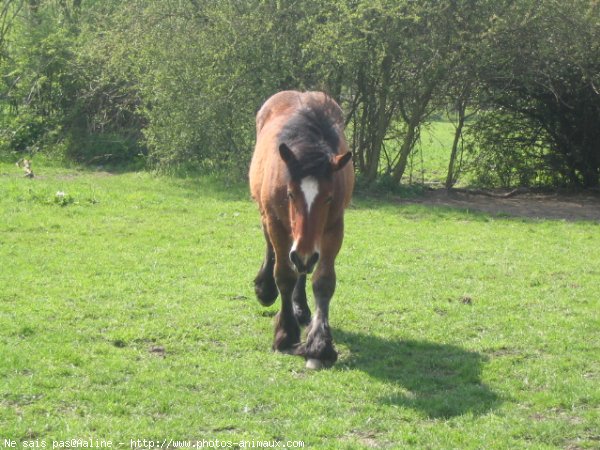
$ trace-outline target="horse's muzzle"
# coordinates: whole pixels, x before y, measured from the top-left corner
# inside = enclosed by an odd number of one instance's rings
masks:
[[[311,274],[315,266],[319,259],[319,253],[315,252],[311,255],[301,255],[295,250],[290,251],[290,259],[293,264],[298,272],[302,274],[305,273]]]

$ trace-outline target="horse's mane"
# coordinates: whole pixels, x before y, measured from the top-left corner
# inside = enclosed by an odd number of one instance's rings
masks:
[[[337,154],[340,140],[336,123],[339,108],[333,100],[328,99],[324,102],[309,102],[295,113],[285,125],[279,135],[279,145],[284,143],[291,149],[296,158],[296,163],[289,167],[291,178],[297,180],[307,176],[314,176],[318,178],[324,178],[330,176],[332,172],[330,161],[332,155]]]

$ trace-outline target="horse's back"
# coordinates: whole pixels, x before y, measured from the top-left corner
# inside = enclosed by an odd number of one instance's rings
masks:
[[[256,121],[257,139],[263,127],[271,118],[278,117],[288,117],[297,110],[307,105],[316,105],[328,103],[334,106],[332,109],[333,114],[333,118],[337,124],[343,126],[343,114],[341,109],[337,103],[323,92],[315,91],[302,92],[290,90],[277,93],[270,97],[263,105],[257,114]]]

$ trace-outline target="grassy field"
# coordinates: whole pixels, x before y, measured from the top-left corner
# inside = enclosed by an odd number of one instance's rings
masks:
[[[447,175],[449,161],[455,130],[455,124],[448,120],[436,120],[423,126],[420,132],[420,138],[409,158],[406,170],[403,179],[403,183],[414,183],[431,185],[435,187],[444,185]],[[388,156],[382,154],[381,169],[385,170],[388,166],[387,157],[395,158],[399,149],[400,141],[391,140],[386,142]],[[468,185],[471,180],[471,174],[461,172],[457,185]]]
[[[600,322],[599,318],[600,232],[599,223],[525,220],[422,206],[398,204],[357,196],[347,215],[346,240],[338,261],[338,288],[332,304],[331,321],[340,359],[332,370],[307,371],[301,358],[271,353],[272,323],[277,304],[265,310],[253,297],[252,281],[264,251],[258,216],[244,185],[201,178],[173,179],[142,173],[112,174],[35,166],[38,179],[23,179],[14,166],[0,164],[0,448],[4,439],[50,443],[50,439],[106,439],[125,449],[136,439],[199,440],[203,439],[304,441],[306,448],[598,448],[600,444]]]
[[[417,146],[417,150],[412,157],[412,174],[414,182],[425,182],[434,184],[438,183],[443,186],[446,180],[450,156],[455,130],[455,125],[449,121],[435,121],[425,126],[421,131],[421,136]],[[459,181],[466,181],[464,174]]]

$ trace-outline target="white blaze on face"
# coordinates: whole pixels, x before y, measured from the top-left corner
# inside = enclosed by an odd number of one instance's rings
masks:
[[[319,187],[317,179],[315,177],[309,176],[302,179],[300,186],[305,198],[308,213],[310,213],[311,207],[319,191]]]
[[[313,176],[309,176],[302,179],[300,183],[300,189],[304,198],[306,204],[307,210],[307,217],[309,213],[310,215],[311,208],[315,201],[315,200],[319,193],[319,184],[317,179]],[[290,260],[293,252],[297,251],[298,244],[298,240],[294,240],[290,253]],[[306,265],[310,255],[299,255],[305,265]],[[320,253],[317,242],[315,244],[314,252]],[[308,221],[308,217],[304,219]]]

